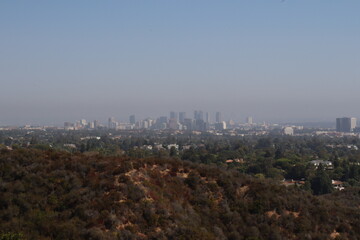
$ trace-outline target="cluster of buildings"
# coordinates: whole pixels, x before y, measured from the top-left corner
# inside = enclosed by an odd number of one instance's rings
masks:
[[[211,121],[209,113],[199,110],[195,110],[192,118],[187,116],[186,112],[176,112],[172,111],[168,116],[161,116],[155,119],[149,118],[138,120],[136,119],[135,115],[131,115],[128,122],[119,122],[113,117],[108,118],[107,124],[102,124],[97,120],[89,122],[84,119],[74,122],[76,123],[66,122],[64,124],[64,129],[67,130],[94,129],[103,129],[126,130],[140,129],[161,130],[169,129],[172,130],[186,130],[202,132],[206,131],[210,132],[215,131],[219,131],[227,129],[244,129],[249,131],[254,130],[258,134],[260,130],[271,130],[272,128],[265,124],[261,125],[254,124],[252,117],[247,117],[246,122],[242,124],[236,123],[232,120],[226,121],[223,120],[221,112],[215,112],[215,121]],[[344,117],[340,118],[336,118],[336,131],[329,129],[321,131],[317,130],[315,132],[316,135],[329,135],[333,136],[356,135],[360,135],[360,127],[356,126],[357,119],[353,117]],[[282,135],[294,135],[294,131],[298,132],[303,130],[303,126],[292,126],[286,125],[282,127],[276,124],[272,126],[282,129]]]
[[[80,120],[75,123],[65,122],[64,127],[65,130],[94,129],[105,129],[103,128],[120,130],[141,129],[162,129],[183,130],[202,131],[206,131],[211,129],[216,130],[224,130],[235,125],[235,122],[231,120],[227,122],[223,121],[221,112],[215,112],[215,120],[214,122],[210,120],[210,115],[208,112],[204,112],[200,110],[196,110],[194,113],[193,118],[189,118],[185,112],[170,112],[169,116],[161,116],[156,119],[148,118],[141,120],[137,121],[135,115],[131,115],[128,122],[124,123],[122,122],[118,122],[114,117],[110,117],[106,125],[101,125],[98,121],[88,122],[84,119]],[[252,117],[247,117],[246,121],[246,125],[250,126],[253,125],[253,121]]]
[[[80,120],[75,122],[76,123],[66,122],[64,124],[64,129],[67,130],[72,130],[89,129],[98,129],[103,128],[103,124],[102,126],[99,121],[96,120],[91,122],[87,122],[87,120],[83,119]]]
[[[354,117],[344,117],[340,118],[336,118],[336,131],[334,132],[333,130],[329,131],[316,131],[316,135],[326,135],[345,136],[357,135],[360,133],[360,129],[357,125],[357,119]],[[299,129],[299,127],[291,126],[287,126],[283,128],[283,134],[286,135],[294,135],[294,129]]]

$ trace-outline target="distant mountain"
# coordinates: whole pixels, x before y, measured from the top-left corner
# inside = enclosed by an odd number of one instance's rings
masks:
[[[360,238],[360,213],[358,209],[359,191],[354,189],[336,193],[323,197],[316,197],[300,189],[292,187],[287,188],[274,181],[256,179],[231,171],[224,171],[217,168],[169,159],[139,159],[104,157],[97,155],[70,154],[64,152],[18,149],[13,151],[1,150],[0,157],[0,239],[5,233],[14,234],[23,233],[18,239],[178,239],[355,239]],[[346,204],[346,198],[357,204]]]

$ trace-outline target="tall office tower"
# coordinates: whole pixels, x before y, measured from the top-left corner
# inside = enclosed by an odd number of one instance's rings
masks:
[[[131,124],[135,124],[136,122],[135,115],[131,115],[129,118],[130,125]]]
[[[353,117],[349,118],[350,117],[344,117],[342,118],[336,118],[336,131],[339,132],[352,132],[356,126],[356,123],[357,119]]]
[[[222,121],[222,119],[221,112],[216,112],[216,123],[221,123]]]
[[[197,120],[198,116],[198,111],[196,109],[194,112],[194,120]]]
[[[137,121],[133,127],[136,129],[140,129],[143,128],[143,122],[144,121],[141,120]]]
[[[168,117],[164,116],[163,116],[161,117],[160,117],[157,119],[156,126],[157,129],[164,129],[168,128]]]
[[[116,121],[114,117],[110,117],[108,120],[108,128],[111,129],[116,129],[116,125],[117,125]]]
[[[97,129],[100,127],[100,122],[98,120],[94,120],[94,128]]]
[[[196,120],[194,121],[195,125],[193,126],[194,128],[194,130],[201,131],[206,131],[207,129],[207,125],[205,121],[201,119]]]
[[[193,120],[189,118],[185,118],[184,121],[184,123],[183,123],[187,131],[188,130],[193,130],[194,128],[194,122]]]
[[[251,117],[247,117],[246,121],[248,125],[249,124],[253,124],[253,118]]]
[[[199,110],[195,110],[197,111],[194,111],[194,120],[204,120],[203,111]]]
[[[167,128],[168,124],[168,117],[164,116],[160,116],[159,119],[158,117],[153,127],[155,129],[163,129]]]
[[[94,129],[95,127],[94,126],[94,122],[89,122],[88,125],[89,130],[90,129]]]
[[[151,126],[152,128],[153,123],[154,125],[154,120],[149,118],[147,118],[146,120],[148,123],[150,128]]]
[[[149,128],[149,122],[147,120],[143,120],[142,123],[142,128],[146,129]]]
[[[157,121],[160,123],[166,123],[167,125],[168,121],[168,118],[165,116],[160,116]]]
[[[184,123],[184,121],[186,118],[186,112],[179,112],[179,121],[180,123]]]
[[[205,121],[208,125],[210,122],[210,115],[207,111],[205,114]]]
[[[172,111],[171,113],[170,111],[170,119],[174,119],[178,120],[178,114],[176,112]]]

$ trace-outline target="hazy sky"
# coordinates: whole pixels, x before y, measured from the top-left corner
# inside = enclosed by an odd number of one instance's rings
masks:
[[[34,123],[32,124],[57,123],[84,118],[91,120],[97,119],[103,121],[110,115],[125,121],[131,113],[141,117],[167,115],[169,111],[186,111],[190,117],[195,109],[212,112],[221,111],[224,117],[244,121],[246,116],[253,116],[256,121],[311,121],[326,120],[335,121],[334,117],[349,116],[360,117],[360,0],[225,0],[184,0],[72,1],[0,0],[0,125]]]

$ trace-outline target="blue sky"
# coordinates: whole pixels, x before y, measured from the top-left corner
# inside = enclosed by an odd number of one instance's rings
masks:
[[[1,0],[0,8],[0,125],[34,123],[32,124],[57,123],[83,118],[104,120],[111,115],[124,121],[133,113],[140,117],[166,115],[170,111],[187,111],[190,116],[194,109],[202,109],[209,112],[222,111],[224,117],[243,121],[249,114],[259,121],[330,121],[339,116],[351,116],[360,117],[358,90],[360,86],[360,1],[318,0],[262,0],[214,1],[210,0],[154,1],[31,1]]]

